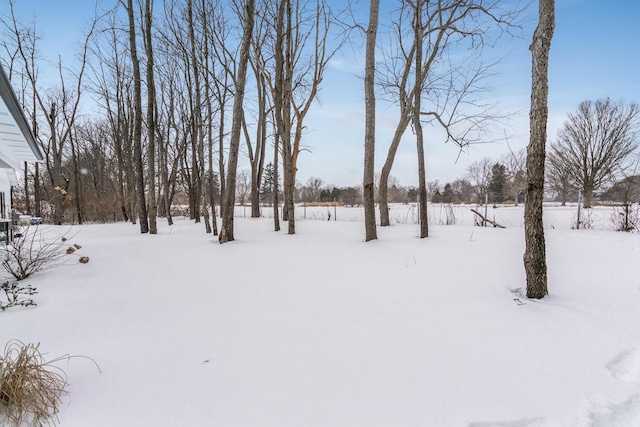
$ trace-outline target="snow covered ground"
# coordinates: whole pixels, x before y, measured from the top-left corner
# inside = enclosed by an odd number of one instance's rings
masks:
[[[489,205],[487,209],[483,205],[469,204],[428,204],[429,223],[441,225],[474,226],[478,218],[472,211],[472,208],[489,219],[507,227],[524,227],[524,205]],[[580,210],[580,228],[599,230],[614,231],[620,229],[624,224],[623,208],[619,206],[594,206],[593,208]],[[325,220],[352,221],[364,221],[364,211],[362,207],[334,206],[305,206],[301,203],[296,209],[296,218],[302,219]],[[544,226],[548,229],[575,229],[578,221],[578,205],[574,202],[561,207],[559,203],[545,203],[543,213]],[[390,204],[390,224],[418,224],[419,212],[416,203],[404,204]],[[629,224],[637,229],[640,225],[640,205],[634,204],[629,208],[628,216]],[[235,216],[241,218],[249,217],[251,213],[250,206],[237,206],[235,210]],[[273,217],[273,207],[262,207],[261,211],[262,217]]]
[[[66,354],[89,356],[99,364],[102,374],[89,360],[78,358],[62,363],[70,384],[61,413],[62,427],[165,426],[273,427],[300,426],[462,426],[467,427],[640,426],[640,240],[637,234],[582,230],[547,230],[550,296],[537,302],[524,298],[523,229],[432,226],[429,239],[419,240],[416,225],[400,225],[379,229],[379,240],[364,244],[364,225],[355,221],[297,221],[297,235],[273,232],[271,219],[237,219],[235,225],[236,241],[222,246],[198,224],[182,219],[170,228],[161,219],[159,235],[140,235],[138,226],[122,223],[73,227],[73,242],[83,246],[79,253],[92,259],[85,266],[70,258],[70,264],[27,279],[38,288],[37,307],[13,308],[0,313],[0,345],[12,339],[39,343],[50,359]]]

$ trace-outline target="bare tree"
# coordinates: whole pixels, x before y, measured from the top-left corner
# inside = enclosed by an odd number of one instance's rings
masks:
[[[527,286],[526,293],[527,297],[539,299],[548,294],[547,279],[546,249],[545,242],[542,206],[544,191],[546,131],[548,115],[548,67],[549,53],[555,25],[555,5],[554,0],[539,0],[539,19],[530,48],[532,55],[532,78],[530,120],[530,140],[527,150],[527,194],[525,204],[525,244],[524,263]]]
[[[251,218],[260,217],[260,189],[266,154],[268,122],[269,114],[271,109],[268,84],[265,72],[266,66],[263,51],[268,30],[271,26],[266,24],[266,20],[260,20],[256,25],[252,42],[253,51],[249,60],[255,79],[255,85],[257,101],[257,109],[255,129],[255,139],[252,144],[245,113],[243,126],[251,171]]]
[[[379,202],[381,225],[389,225],[388,208],[386,197],[387,178],[390,172],[398,146],[408,124],[412,122],[417,143],[421,139],[422,126],[416,127],[413,117],[416,95],[420,96],[420,112],[427,125],[434,125],[445,133],[444,142],[451,141],[462,148],[476,142],[485,141],[491,125],[506,115],[497,111],[494,104],[481,100],[482,96],[489,91],[485,81],[493,64],[483,61],[483,50],[494,43],[498,34],[508,31],[516,25],[521,9],[516,6],[493,1],[477,0],[445,0],[436,2],[412,1],[402,2],[394,22],[394,46],[389,52],[381,84],[385,92],[400,107],[400,118],[381,174]],[[454,49],[466,49],[464,55],[455,55]],[[416,67],[416,57],[419,53],[421,66]],[[419,13],[420,22],[415,21]],[[418,52],[419,45],[423,52]]]
[[[561,206],[565,206],[570,194],[577,191],[575,187],[572,183],[570,171],[563,166],[560,160],[554,154],[551,150],[546,159],[546,167],[545,182],[548,191],[556,195],[560,198]]]
[[[274,111],[276,127],[276,137],[282,153],[284,174],[283,184],[284,194],[283,219],[288,220],[288,234],[295,234],[294,196],[294,188],[291,145],[292,76],[291,55],[293,34],[292,30],[291,7],[290,0],[280,0],[276,20],[274,53],[275,71],[273,87]]]
[[[320,194],[324,186],[323,180],[317,177],[310,177],[302,187],[301,191],[302,193],[301,201],[312,202],[316,202],[320,200]]]
[[[212,215],[212,232],[214,236],[218,235],[217,219],[216,212],[216,201],[214,183],[213,157],[214,149],[214,135],[213,131],[214,127],[214,114],[212,90],[212,78],[209,72],[213,61],[210,57],[209,47],[211,38],[208,24],[209,18],[208,7],[206,0],[202,0],[201,9],[201,17],[203,24],[204,65],[205,74],[204,78],[205,94],[205,99],[207,111],[207,143],[208,165],[205,193],[209,195],[209,203]]]
[[[117,185],[115,193],[119,210],[124,221],[131,221],[135,223],[134,205],[134,179],[133,164],[131,155],[132,149],[131,122],[133,118],[131,98],[131,78],[128,71],[127,55],[121,53],[127,51],[123,32],[118,31],[115,10],[106,22],[106,28],[102,28],[92,47],[92,53],[98,59],[98,64],[94,67],[93,82],[93,87],[98,103],[102,106],[108,125],[105,131],[109,138],[115,154],[117,177]]]
[[[192,152],[191,163],[191,172],[193,177],[190,197],[192,208],[192,215],[196,222],[200,222],[200,209],[203,204],[205,205],[203,197],[205,193],[204,175],[205,171],[204,164],[204,141],[203,110],[201,74],[201,56],[198,51],[202,41],[196,39],[195,28],[194,9],[193,0],[187,0],[187,15],[189,39],[189,59],[192,76],[192,87],[190,96],[191,114],[190,118],[191,130],[191,148]],[[208,209],[204,209],[205,229],[208,234],[212,232],[209,217]]]
[[[375,80],[375,54],[377,33],[379,14],[379,0],[370,0],[370,4],[369,21],[366,38],[365,90],[365,145],[364,168],[363,188],[365,219],[365,241],[369,241],[377,239],[375,212],[374,175],[375,147],[375,116],[376,112],[374,78]]]
[[[576,113],[570,115],[558,133],[557,142],[551,146],[551,153],[558,166],[569,174],[572,184],[583,191],[584,208],[590,208],[593,192],[601,187],[604,183],[611,182],[625,165],[635,148],[640,124],[640,107],[634,103],[626,104],[605,99],[593,102],[585,101],[580,104]]]
[[[48,137],[46,142],[42,142],[46,163],[48,176],[52,188],[53,210],[53,224],[61,224],[64,200],[69,198],[68,190],[70,181],[68,177],[64,176],[62,167],[67,145],[70,141],[79,112],[83,83],[89,55],[89,42],[96,27],[97,17],[93,21],[82,46],[79,69],[75,77],[75,84],[70,88],[66,85],[66,81],[63,71],[62,59],[59,59],[57,65],[61,86],[57,94],[51,91],[47,96],[38,85],[38,68],[35,60],[37,36],[34,30],[25,30],[21,29],[16,19],[12,1],[9,1],[11,23],[6,25],[15,39],[17,53],[22,61],[25,73],[33,94],[34,102],[48,124]],[[44,136],[38,131],[37,135],[41,142]],[[40,210],[37,202],[36,211]]]
[[[251,193],[252,189],[251,176],[251,172],[245,169],[243,169],[237,173],[236,186],[236,196],[239,203],[244,206]]]
[[[504,155],[500,161],[506,167],[509,179],[507,191],[512,198],[516,206],[518,206],[520,198],[525,194],[527,185],[526,174],[526,149],[524,148],[517,151],[510,150],[508,154]]]
[[[491,176],[491,170],[494,163],[492,159],[486,157],[480,160],[472,162],[466,169],[466,176],[474,187],[475,194],[477,203],[484,204],[485,202],[485,195],[487,194],[489,183]]]
[[[341,37],[331,37],[330,31],[333,13],[327,0],[298,1],[283,0],[272,4],[273,10],[263,13],[268,25],[272,27],[264,49],[271,54],[266,58],[263,72],[272,95],[276,128],[277,143],[282,157],[282,167],[284,203],[282,215],[283,219],[289,221],[288,234],[295,234],[294,197],[298,158],[303,149],[302,140],[305,129],[304,121],[318,95],[322,81],[330,60],[342,43]]]
[[[125,5],[124,0],[120,0],[121,4],[125,7],[128,17],[128,28],[131,60],[133,68],[134,101],[134,123],[133,138],[134,160],[136,179],[136,192],[138,208],[138,216],[140,223],[140,229],[141,233],[149,233],[149,228],[148,215],[145,196],[145,185],[142,146],[142,125],[143,119],[142,96],[142,85],[140,69],[140,63],[137,50],[136,31],[136,21],[135,23],[133,0],[128,0]]]
[[[148,154],[148,193],[149,207],[148,211],[149,227],[150,234],[157,234],[157,218],[156,181],[156,141],[156,88],[154,74],[154,60],[152,30],[152,0],[145,0],[144,15],[144,34],[145,50],[147,58],[146,70],[147,92],[147,118],[148,140],[147,152]]]
[[[415,82],[414,101],[412,113],[412,122],[416,138],[418,165],[418,198],[419,212],[420,238],[428,238],[427,188],[426,190],[426,176],[424,150],[424,139],[421,118],[421,102],[423,87],[425,80],[422,69],[423,65],[422,61],[424,24],[422,19],[423,7],[423,0],[415,0],[415,12],[414,31],[416,51],[415,60]]]
[[[247,0],[242,10],[243,20],[243,32],[234,100],[228,171],[226,185],[227,190],[224,195],[224,199],[222,207],[222,225],[219,240],[221,244],[234,240],[233,218],[235,201],[235,191],[230,190],[235,188],[238,159],[241,131],[243,116],[243,106],[246,77],[250,52],[250,43],[254,24],[255,0]]]

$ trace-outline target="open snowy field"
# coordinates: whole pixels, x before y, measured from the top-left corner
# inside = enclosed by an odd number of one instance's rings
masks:
[[[490,220],[506,227],[524,227],[524,205],[490,205],[485,209],[485,205],[467,204],[429,204],[428,211],[430,224],[445,225],[470,226],[475,225],[478,218],[471,210],[475,210]],[[623,208],[619,206],[594,206],[593,208],[580,210],[580,228],[615,231],[621,228],[624,224]],[[349,221],[364,221],[364,209],[360,206],[356,207],[340,206],[306,206],[300,203],[296,208],[296,218],[301,219]],[[573,203],[562,206],[558,203],[546,203],[544,207],[543,220],[546,229],[575,229],[578,221],[578,205]],[[390,204],[390,224],[417,224],[419,217],[418,207],[416,203],[402,204]],[[640,205],[634,203],[629,210],[628,219],[636,230],[640,227]],[[251,213],[251,206],[235,206],[235,216],[241,218],[249,217]],[[261,213],[263,217],[273,217],[273,207],[261,207]]]
[[[236,241],[222,246],[198,224],[182,219],[170,228],[160,219],[158,236],[140,235],[138,226],[122,223],[73,227],[73,242],[83,246],[79,253],[92,259],[84,266],[73,257],[68,264],[28,279],[38,290],[37,307],[12,308],[0,313],[0,344],[13,339],[38,343],[50,359],[66,354],[88,356],[100,365],[101,374],[90,360],[76,358],[58,364],[67,371],[70,395],[64,399],[60,425],[67,427],[152,426],[156,427],[421,426],[506,427],[579,426],[640,426],[640,237],[636,234],[583,230],[547,229],[550,296],[537,302],[524,298],[523,229],[432,226],[429,239],[419,240],[417,226],[399,224],[379,230],[379,240],[364,244],[364,225],[356,221],[297,221],[297,235],[273,232],[271,219],[237,219],[235,223]]]

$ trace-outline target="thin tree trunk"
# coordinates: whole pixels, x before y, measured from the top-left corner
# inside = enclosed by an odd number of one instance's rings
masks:
[[[402,138],[408,126],[411,121],[411,117],[408,110],[406,113],[403,111],[392,140],[387,156],[386,160],[381,170],[378,191],[378,198],[380,217],[380,226],[389,226],[390,224],[388,200],[388,182],[390,174],[395,158],[396,153]]]
[[[216,212],[215,198],[213,162],[213,111],[211,95],[211,90],[210,73],[205,73],[204,85],[205,93],[205,97],[207,108],[207,147],[208,161],[207,178],[205,181],[206,188],[204,191],[208,196],[211,213],[211,221],[212,227],[211,231],[214,236],[218,235],[217,219]],[[205,0],[202,0],[203,41],[204,51],[204,64],[205,70],[209,70],[209,37],[207,9]]]
[[[555,7],[554,0],[539,0],[539,20],[530,49],[532,53],[532,78],[530,124],[530,141],[527,150],[527,175],[528,183],[525,204],[525,242],[524,265],[526,273],[527,287],[527,297],[540,299],[548,294],[547,279],[546,251],[544,234],[542,205],[544,192],[544,186],[546,133],[548,114],[548,62],[550,47],[555,25]]]
[[[24,178],[25,200],[25,204],[26,214],[31,215],[31,211],[30,196],[29,189],[28,168],[28,164],[25,160],[24,165]]]
[[[211,234],[211,226],[209,220],[209,214],[206,205],[204,171],[204,134],[202,126],[202,107],[201,92],[199,58],[196,51],[196,42],[194,26],[193,9],[193,0],[188,0],[187,5],[188,14],[191,63],[194,81],[195,103],[193,110],[193,137],[195,142],[193,155],[194,161],[194,165],[193,172],[195,180],[196,193],[194,198],[197,202],[195,208],[197,209],[196,222],[200,222],[200,207],[204,205],[204,211],[205,233]]]
[[[377,234],[375,212],[374,187],[375,133],[376,108],[375,89],[375,51],[379,10],[379,0],[371,0],[370,4],[369,21],[366,38],[365,79],[365,146],[363,187],[365,219],[365,241],[369,241],[377,239]]]
[[[295,184],[293,180],[292,162],[291,129],[292,85],[292,65],[291,51],[292,47],[291,8],[290,0],[280,0],[276,25],[275,65],[274,104],[278,139],[282,147],[283,169],[283,191],[284,201],[282,214],[283,220],[288,221],[288,234],[295,234],[294,193]]]
[[[39,163],[35,163],[34,184],[34,193],[35,215],[37,217],[42,217],[41,202],[41,189],[40,180]]]
[[[426,178],[424,148],[424,139],[420,115],[422,91],[424,84],[424,79],[422,69],[422,58],[423,36],[424,31],[422,20],[422,14],[423,0],[416,0],[415,29],[416,44],[415,65],[416,84],[414,94],[413,117],[412,117],[414,129],[416,134],[418,163],[418,180],[420,227],[420,238],[424,238],[428,237],[428,222],[427,201]]]
[[[244,9],[244,26],[235,91],[232,121],[228,170],[227,174],[226,191],[224,196],[222,225],[219,240],[221,244],[234,240],[233,218],[235,202],[235,193],[237,169],[243,112],[243,105],[247,70],[251,37],[253,31],[255,0],[247,0]]]
[[[273,176],[272,192],[273,196],[273,205],[274,231],[280,231],[279,204],[279,174],[278,170],[279,154],[279,138],[276,131],[274,146]]]
[[[144,171],[142,151],[142,108],[141,81],[140,66],[137,52],[135,22],[133,10],[133,0],[128,0],[127,7],[129,22],[129,39],[134,81],[134,115],[135,113],[133,140],[136,187],[136,196],[138,207],[138,216],[140,223],[140,229],[141,233],[148,233],[149,229],[148,216],[145,197],[145,188]]]
[[[147,85],[147,116],[148,138],[148,166],[149,204],[148,214],[149,222],[149,230],[150,234],[157,234],[157,211],[156,192],[155,177],[156,173],[155,156],[156,149],[155,145],[156,135],[156,123],[155,112],[156,100],[154,72],[154,63],[152,39],[152,9],[151,0],[145,0],[145,31],[147,63],[146,69]]]
[[[284,189],[287,220],[288,222],[288,234],[295,234],[295,204],[294,200],[295,186],[295,176],[293,155],[291,143],[291,111],[293,99],[293,70],[294,66],[292,56],[293,42],[292,13],[291,0],[286,0],[286,21],[283,44],[285,52],[284,63],[284,85],[283,89],[285,126],[284,130],[283,149]]]
[[[62,201],[60,191],[61,186],[62,164],[62,155],[61,150],[58,149],[58,136],[56,130],[56,116],[57,118],[56,104],[52,102],[48,120],[50,129],[51,146],[53,153],[53,167],[50,174],[51,184],[55,191],[54,201],[53,223],[56,225],[61,225],[62,219]]]
[[[75,204],[79,226],[83,224],[84,217],[83,213],[82,204],[83,197],[82,192],[82,187],[80,170],[79,169],[77,152],[73,135],[73,131],[69,137],[72,157],[73,175],[74,180],[74,184],[76,191]]]

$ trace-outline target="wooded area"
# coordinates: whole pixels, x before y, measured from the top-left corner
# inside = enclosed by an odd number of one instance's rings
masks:
[[[332,2],[325,0],[226,0],[114,0],[110,9],[95,17],[79,46],[77,62],[67,64],[58,59],[56,77],[45,79],[37,26],[18,21],[11,0],[7,15],[2,17],[2,57],[47,158],[43,164],[26,165],[13,199],[19,209],[58,225],[71,216],[81,223],[89,216],[117,213],[119,219],[139,224],[141,233],[156,233],[158,216],[171,224],[174,212],[187,213],[195,222],[203,222],[206,233],[219,234],[217,217],[222,218],[221,241],[233,240],[233,218],[229,207],[238,202],[251,204],[251,217],[259,217],[261,206],[272,205],[275,231],[285,219],[288,233],[296,233],[294,209],[299,201],[339,201],[346,204],[364,204],[371,219],[377,202],[381,227],[389,225],[388,202],[413,200],[421,204],[420,237],[428,237],[427,202],[523,203],[529,187],[526,150],[511,150],[499,159],[481,158],[470,165],[465,176],[451,183],[426,182],[425,145],[451,142],[461,148],[480,142],[510,141],[503,128],[509,114],[487,100],[492,89],[484,83],[494,67],[487,52],[500,40],[520,30],[525,9],[512,3],[458,0],[434,2],[398,0],[382,28],[377,28],[378,3]],[[584,102],[568,120],[546,160],[546,179],[540,190],[563,200],[582,190],[588,208],[592,193],[635,181],[632,170],[639,116],[637,104],[601,100]],[[337,53],[366,47],[363,95],[367,109],[363,182],[351,188],[322,187],[320,177],[303,184],[297,181],[300,154],[304,151],[305,121],[312,106],[319,101],[327,66]],[[391,174],[400,141],[409,128],[415,137],[418,187],[403,188]],[[398,109],[393,140],[387,141],[382,170],[375,172],[375,108],[377,98]],[[424,127],[441,129],[443,140],[425,140]],[[367,240],[376,239],[375,223],[367,221]],[[249,168],[239,170],[239,158],[246,158]],[[579,169],[585,163],[593,165],[589,170]],[[585,137],[591,128],[601,130]],[[82,109],[92,103],[91,112]]]
[[[82,223],[88,214],[117,212],[120,219],[139,224],[141,233],[156,233],[157,216],[172,222],[172,206],[187,205],[190,218],[205,225],[206,232],[217,234],[218,226],[211,218],[219,215],[222,219],[223,240],[233,239],[232,218],[225,217],[226,207],[234,204],[242,184],[252,207],[252,216],[260,216],[260,204],[267,201],[276,208],[283,199],[282,219],[288,220],[288,233],[295,233],[296,178],[305,129],[305,118],[317,97],[329,62],[348,40],[351,47],[364,40],[364,24],[351,2],[337,5],[324,0],[292,0],[251,2],[206,0],[168,0],[163,2],[118,0],[110,10],[95,18],[82,42],[79,62],[68,64],[58,61],[57,81],[43,80],[37,26],[28,26],[18,20],[11,0],[8,16],[2,16],[4,59],[33,123],[33,130],[47,155],[45,165],[26,165],[16,204],[23,210],[58,225],[71,215]],[[383,51],[383,60],[371,59],[370,99],[380,96],[395,100],[401,108],[401,121],[379,177],[370,169],[363,185],[378,188],[375,198],[384,214],[391,168],[400,138],[410,123],[417,137],[419,180],[417,191],[426,215],[427,192],[422,123],[445,127],[449,139],[462,146],[477,141],[489,108],[479,102],[473,87],[488,66],[454,61],[453,45],[480,59],[480,45],[495,41],[494,28],[507,32],[517,25],[519,10],[482,1],[449,1],[437,3],[400,1],[392,14],[393,28],[382,49],[373,36],[370,49]],[[237,171],[240,152],[247,153],[250,171]],[[90,98],[96,101],[92,113],[80,109]],[[421,237],[428,236],[426,218],[421,223]],[[459,111],[461,99],[475,108]],[[274,212],[274,229],[279,229],[279,212]],[[264,170],[267,162],[270,166],[268,178]],[[372,118],[366,128],[373,132]],[[382,225],[389,225],[383,214]]]

